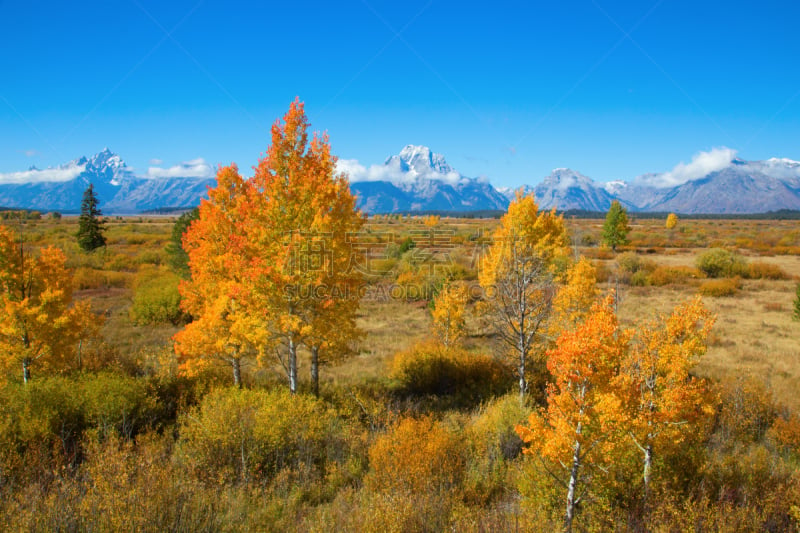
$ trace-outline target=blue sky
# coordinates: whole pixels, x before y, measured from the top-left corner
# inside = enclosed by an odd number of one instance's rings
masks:
[[[500,1],[488,3],[442,2],[437,0],[251,3],[207,1],[104,0],[69,3],[34,0],[0,0],[0,173],[52,166],[110,147],[139,173],[202,158],[212,165],[236,162],[247,175],[267,146],[270,126],[299,95],[314,129],[328,131],[335,155],[367,165],[378,164],[407,144],[424,144],[445,155],[449,163],[466,176],[486,176],[496,185],[536,184],[555,167],[571,167],[599,181],[630,179],[645,172],[665,172],[703,151],[727,147],[745,159],[800,158],[800,39],[796,38],[800,6],[793,2],[736,2],[571,0],[542,2]]]

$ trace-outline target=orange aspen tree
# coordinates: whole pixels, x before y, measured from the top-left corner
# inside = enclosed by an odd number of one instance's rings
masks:
[[[312,380],[317,381],[320,352],[324,350],[342,346],[344,339],[356,336],[355,319],[359,295],[360,273],[352,267],[351,237],[363,226],[364,216],[358,211],[346,177],[335,170],[336,158],[331,155],[328,136],[315,134],[309,141],[307,120],[301,102],[295,99],[286,115],[272,126],[272,144],[256,168],[247,197],[247,224],[250,243],[257,251],[249,267],[256,311],[263,314],[267,337],[285,349],[285,364],[291,392],[297,391],[297,350],[303,344],[312,351]]]
[[[66,256],[60,249],[53,247],[43,248],[35,258],[26,252],[14,233],[0,225],[0,362],[7,368],[21,364],[24,384],[31,379],[31,367],[35,364],[44,370],[61,371],[74,366],[78,348],[85,339],[97,335],[101,319],[92,314],[88,302],[72,302],[72,271],[66,267]]]
[[[482,309],[503,342],[517,369],[520,397],[524,396],[528,390],[527,373],[530,359],[552,309],[552,303],[556,290],[554,279],[555,261],[569,257],[567,232],[562,217],[556,215],[555,210],[540,213],[532,193],[526,197],[520,191],[510,205],[493,237],[492,243],[480,266],[479,281],[485,293]]]
[[[645,503],[647,498],[655,455],[660,448],[679,446],[696,428],[692,424],[712,414],[713,408],[706,400],[705,382],[690,375],[690,371],[706,351],[706,341],[715,319],[698,298],[677,307],[670,315],[638,326],[638,333],[624,367],[631,394],[631,415],[629,435],[642,455],[642,475]]]
[[[246,238],[241,206],[248,184],[239,174],[236,165],[218,169],[217,187],[209,190],[209,199],[201,201],[199,216],[184,233],[183,242],[189,258],[190,279],[180,283],[181,307],[195,319],[174,336],[176,352],[180,358],[182,371],[190,375],[197,373],[213,361],[220,361],[231,366],[235,386],[242,388],[241,369],[243,360],[255,354],[257,340],[253,337],[258,330],[249,311],[250,292],[246,288],[246,268],[250,252]]]
[[[628,348],[630,332],[619,328],[611,296],[593,306],[588,318],[575,329],[565,332],[559,337],[555,348],[547,352],[547,365],[554,381],[547,387],[547,407],[531,414],[527,426],[517,426],[516,430],[527,446],[525,453],[535,456],[565,492],[564,531],[571,532],[577,509],[587,493],[594,475],[611,464],[622,433],[625,416],[619,371]]]

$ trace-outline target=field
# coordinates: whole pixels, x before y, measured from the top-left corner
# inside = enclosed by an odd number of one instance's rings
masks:
[[[503,350],[479,308],[478,267],[498,220],[372,216],[362,232],[370,247],[364,264],[365,288],[357,323],[364,332],[352,356],[324,367],[320,375],[324,408],[311,403],[298,420],[309,422],[312,411],[326,421],[334,410],[349,429],[317,438],[323,447],[338,439],[350,457],[338,458],[328,447],[322,475],[311,463],[286,459],[289,469],[246,474],[244,454],[239,464],[224,457],[197,459],[213,452],[187,444],[201,405],[233,414],[239,407],[225,395],[230,378],[224,366],[188,380],[178,375],[170,339],[188,320],[173,308],[158,316],[137,297],[149,290],[174,290],[179,279],[170,269],[169,245],[175,216],[109,217],[106,222],[107,247],[86,255],[76,247],[76,218],[3,221],[22,236],[28,252],[53,244],[66,252],[77,300],[88,300],[94,312],[104,317],[100,339],[87,348],[77,375],[74,368],[53,378],[92,383],[85,371],[147,383],[149,398],[172,403],[159,411],[149,403],[151,422],[120,430],[97,429],[84,414],[75,454],[65,453],[67,437],[52,438],[53,449],[37,451],[23,440],[1,441],[0,490],[12,498],[0,509],[6,529],[115,529],[136,514],[140,530],[156,527],[133,508],[163,505],[197,521],[168,526],[180,530],[224,529],[253,528],[375,530],[397,529],[403,531],[536,529],[532,524],[559,524],[561,507],[526,505],[526,497],[558,502],[552,490],[538,488],[544,476],[510,450],[492,467],[486,454],[509,443],[511,427],[534,407],[519,405],[513,393],[504,397],[415,394],[403,389],[391,372],[395,357],[431,337],[430,299],[447,276],[471,287],[464,347],[470,352],[497,356]],[[567,219],[574,252],[592,260],[602,292],[616,293],[618,314],[623,326],[665,314],[698,294],[716,318],[706,353],[691,372],[712,382],[719,402],[713,428],[707,428],[703,484],[675,480],[668,487],[685,486],[685,494],[665,497],[663,507],[649,511],[670,530],[706,523],[708,530],[779,530],[798,527],[800,489],[796,475],[800,427],[791,426],[800,411],[800,323],[792,318],[800,272],[800,220],[680,220],[676,229],[666,230],[663,219],[636,218],[631,221],[630,242],[613,252],[600,246],[603,220]],[[432,439],[431,457],[449,457],[462,443],[473,451],[456,468],[462,477],[438,486],[396,488],[396,494],[381,487],[392,471],[380,454],[387,430],[410,446],[422,446],[403,430]],[[280,412],[268,410],[284,397],[261,397],[284,388],[285,375],[276,358],[244,367],[244,382],[255,405],[280,426]],[[126,479],[108,490],[118,498],[132,487],[143,492],[123,506],[120,516],[94,524],[85,512],[113,507],[113,502],[85,488],[88,480],[117,483],[104,475]],[[588,529],[637,528],[612,496],[595,510],[583,510]],[[716,249],[725,249],[736,261],[735,270],[711,279],[698,264]],[[155,480],[112,466],[143,458],[186,484],[176,487],[160,476]],[[33,457],[46,469],[61,465],[76,474],[45,474],[20,466]],[[300,351],[300,391],[308,396],[308,353]],[[186,501],[165,501],[143,489],[178,491]],[[4,392],[6,399],[22,386],[15,367]],[[60,526],[52,513],[64,504],[75,508]],[[766,490],[784,493],[786,498],[760,499]],[[7,412],[0,420],[10,432],[15,423]],[[217,498],[232,508],[226,511],[208,503]],[[481,444],[482,430],[498,444]],[[433,479],[440,474],[422,469],[418,475]],[[136,433],[153,436],[125,444]],[[308,431],[334,431],[310,424]],[[413,498],[414,490],[430,496]]]

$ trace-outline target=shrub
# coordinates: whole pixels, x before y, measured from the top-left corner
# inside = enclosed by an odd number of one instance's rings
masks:
[[[429,417],[419,419],[405,418],[384,434],[378,437],[369,450],[370,472],[365,480],[366,486],[378,492],[412,493],[439,492],[452,490],[459,486],[464,472],[463,446],[460,439],[441,423]]]
[[[649,274],[650,284],[656,286],[660,286],[685,283],[688,279],[697,279],[703,277],[701,272],[695,268],[683,266],[668,267],[664,266],[659,266]]]
[[[789,276],[780,266],[770,263],[757,261],[750,264],[749,269],[746,276],[751,279],[787,280]]]
[[[476,354],[457,347],[447,347],[436,341],[425,341],[395,355],[391,364],[390,377],[399,381],[403,390],[409,394],[442,396],[450,395],[469,403],[476,403],[506,391],[509,385],[509,376],[505,367],[493,358],[485,354]]]
[[[730,444],[731,439],[743,442],[757,442],[763,438],[778,416],[778,412],[771,393],[761,381],[752,377],[746,377],[733,380],[726,380],[721,387],[721,408],[718,420],[718,429],[726,444]]]
[[[702,271],[711,278],[741,276],[745,275],[749,272],[744,258],[728,250],[720,248],[713,248],[697,256],[696,262],[697,268]]]
[[[489,401],[476,413],[465,431],[465,447],[468,452],[464,486],[466,491],[465,498],[476,504],[484,506],[492,500],[502,496],[507,479],[508,469],[512,460],[519,456],[522,450],[523,442],[515,430],[515,426],[526,421],[531,409],[528,405],[523,404],[515,392]]]
[[[178,286],[180,279],[178,275],[170,271],[165,270],[145,269],[138,274],[134,286],[133,304],[131,308],[131,317],[138,324],[158,324],[169,323],[176,325],[186,321],[187,317],[180,307],[181,300]]]
[[[651,260],[643,258],[634,252],[624,252],[617,257],[616,261],[620,269],[624,272],[631,274],[641,271],[650,272],[656,268],[656,264]]]
[[[739,278],[727,278],[725,279],[721,279],[709,280],[701,284],[698,290],[701,295],[715,297],[724,297],[736,295],[741,285]]]
[[[290,394],[288,390],[260,391],[232,389],[215,390],[204,397],[200,404],[183,417],[180,427],[180,446],[185,461],[200,479],[211,483],[265,481],[272,479],[281,471],[286,470],[318,480],[324,475],[328,460],[345,463],[350,450],[338,419],[321,401],[308,396]]]
[[[650,285],[650,279],[648,274],[644,271],[638,271],[632,275],[629,280],[630,285],[642,287]]]

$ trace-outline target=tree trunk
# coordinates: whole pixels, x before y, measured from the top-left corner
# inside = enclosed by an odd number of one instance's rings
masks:
[[[527,391],[527,384],[525,376],[526,364],[526,357],[524,345],[524,341],[521,337],[518,342],[519,360],[519,365],[518,369],[519,377],[519,388],[520,398],[523,400]]]
[[[27,357],[22,359],[23,374],[23,378],[24,384],[27,384],[31,378],[30,373],[30,369],[31,359]]]
[[[319,397],[319,346],[312,346],[311,351],[311,373],[312,389],[314,396]]]
[[[644,486],[644,494],[645,506],[647,502],[649,490],[649,485],[651,476],[651,472],[653,452],[653,448],[652,443],[648,443],[644,448],[643,480]]]
[[[235,358],[231,360],[232,364],[233,374],[234,379],[234,383],[237,388],[242,389],[241,368],[240,358]]]
[[[297,357],[296,346],[293,338],[290,338],[288,344],[288,367],[290,391],[294,395],[297,391]]]
[[[574,519],[576,502],[575,501],[575,494],[578,481],[578,477],[580,465],[580,452],[581,446],[580,442],[576,440],[574,447],[574,451],[571,470],[567,496],[566,513],[564,523],[564,532],[571,533],[573,520]],[[577,428],[576,434],[580,436],[581,430],[581,424],[579,421]]]

